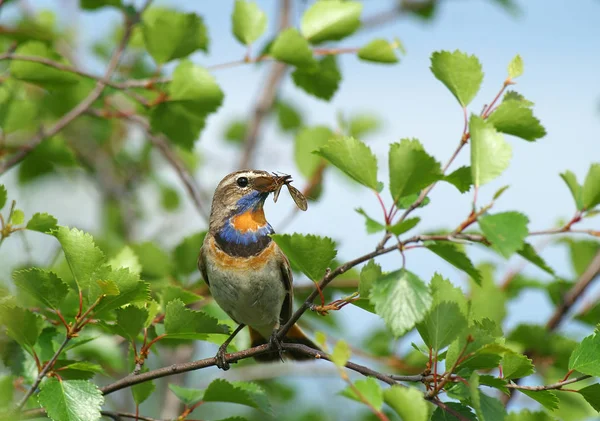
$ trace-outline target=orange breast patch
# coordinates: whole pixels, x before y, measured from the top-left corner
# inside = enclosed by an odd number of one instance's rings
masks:
[[[267,224],[263,209],[260,209],[256,211],[248,211],[236,216],[231,219],[231,223],[235,229],[242,233],[249,231],[256,231]]]
[[[211,253],[214,257],[214,262],[219,266],[225,269],[257,270],[262,269],[273,256],[276,251],[276,243],[272,242],[262,252],[255,256],[245,257],[232,256],[226,253],[217,247],[214,238],[211,238],[209,242],[209,248]]]

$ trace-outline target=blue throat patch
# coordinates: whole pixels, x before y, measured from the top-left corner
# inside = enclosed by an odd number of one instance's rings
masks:
[[[219,237],[227,243],[239,245],[248,245],[255,244],[259,242],[268,244],[272,240],[268,236],[274,233],[272,226],[268,222],[263,226],[254,231],[249,230],[244,233],[236,229],[231,222],[231,219],[246,212],[257,210],[263,206],[264,202],[268,196],[268,193],[260,193],[255,190],[240,199],[237,203],[237,209],[228,219],[219,233]]]

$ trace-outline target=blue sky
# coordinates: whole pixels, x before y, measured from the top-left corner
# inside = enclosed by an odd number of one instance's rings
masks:
[[[558,218],[568,218],[575,212],[572,200],[558,173],[570,168],[582,181],[591,162],[600,162],[600,58],[598,54],[600,1],[580,0],[576,2],[539,0],[518,0],[522,13],[516,17],[508,14],[493,1],[442,1],[438,14],[431,24],[404,19],[350,37],[341,42],[341,46],[358,47],[377,37],[402,39],[407,51],[400,64],[389,66],[369,64],[348,55],[340,58],[343,80],[340,89],[331,102],[318,100],[297,89],[289,79],[284,83],[281,96],[301,108],[310,124],[336,125],[336,113],[373,112],[384,120],[384,128],[367,140],[379,158],[380,180],[387,181],[387,152],[390,143],[405,137],[417,137],[438,160],[445,162],[456,146],[462,130],[462,111],[454,98],[429,70],[429,57],[433,51],[458,49],[479,56],[485,73],[482,88],[469,110],[478,113],[496,94],[506,76],[506,66],[515,54],[521,54],[525,63],[525,73],[514,88],[536,103],[534,110],[549,134],[535,144],[508,137],[513,147],[512,165],[501,177],[480,190],[480,204],[486,203],[500,186],[511,185],[495,209],[523,211],[531,218],[530,229],[550,228]],[[354,187],[333,172],[328,177],[324,199],[296,218],[286,232],[318,233],[331,236],[339,242],[341,259],[350,259],[373,249],[380,237],[363,235],[362,217],[352,210],[360,206],[373,216],[379,216],[378,203],[369,191]],[[226,95],[223,106],[210,120],[195,149],[205,157],[206,165],[196,176],[200,184],[212,190],[221,177],[235,168],[238,158],[232,146],[222,147],[223,128],[231,118],[247,116],[264,79],[266,67],[247,65],[214,72]],[[90,185],[78,183],[72,186],[72,194],[59,203],[55,200],[56,188],[49,185],[37,191],[11,189],[26,212],[47,211],[56,214],[60,222],[93,231],[98,226],[99,216],[95,205],[98,195]],[[195,54],[193,60],[200,65],[211,65],[240,59],[246,51],[230,34],[232,1],[189,1],[158,1],[154,4],[173,5],[182,10],[195,11],[203,16],[208,25],[211,42],[209,55]],[[470,210],[471,194],[461,195],[451,186],[438,185],[432,195],[432,203],[420,213],[423,230],[457,225]],[[35,2],[35,7],[57,10],[62,21],[75,22],[81,34],[78,38],[81,47],[98,38],[119,22],[118,13],[108,10],[75,16],[62,6],[68,2],[43,0]],[[261,138],[256,168],[299,174],[292,159],[293,142],[273,127],[266,127]],[[447,274],[454,283],[464,285],[462,275],[431,254],[416,250],[407,255],[409,269],[428,280],[436,270]],[[517,315],[508,317],[509,326],[521,321],[540,322],[547,320],[550,310],[546,298],[538,293],[528,293],[513,307]],[[191,205],[187,204],[172,225],[173,229],[166,242],[173,245],[186,235],[204,227]],[[563,248],[548,247],[543,255],[563,276],[572,276]],[[267,214],[276,229],[294,204],[283,194],[277,205],[267,204]],[[390,9],[392,1],[364,1],[364,16]],[[141,234],[148,237],[165,216],[155,214]],[[399,255],[390,255],[380,260],[386,270],[400,266]],[[8,240],[3,246],[4,261],[18,257],[17,245],[10,246]],[[276,1],[258,1],[260,5],[273,21]],[[473,256],[503,262],[489,253],[475,248]],[[468,150],[464,150],[452,169],[468,162]],[[85,60],[87,67],[99,74],[103,71],[93,60]],[[352,309],[346,311],[349,320],[364,315]],[[178,185],[178,180],[166,167],[162,173]],[[597,218],[586,222],[588,227],[599,226]],[[1,180],[10,185],[14,173]],[[294,13],[296,23],[302,11],[297,8]],[[543,276],[531,268],[530,274]]]

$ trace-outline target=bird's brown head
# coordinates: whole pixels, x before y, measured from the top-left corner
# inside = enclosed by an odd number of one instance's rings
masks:
[[[212,204],[210,220],[210,229],[214,232],[218,231],[229,221],[236,225],[239,230],[256,230],[261,225],[267,225],[264,215],[263,208],[264,203],[269,194],[278,190],[292,177],[288,175],[278,175],[260,170],[241,170],[225,176],[218,185],[215,191]]]

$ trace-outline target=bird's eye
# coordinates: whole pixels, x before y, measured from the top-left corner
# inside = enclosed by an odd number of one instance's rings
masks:
[[[238,185],[238,186],[243,188],[247,186],[248,184],[248,178],[246,177],[239,177],[236,181]]]

